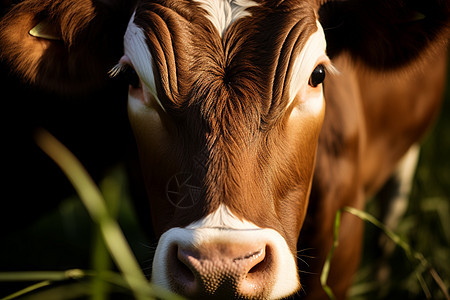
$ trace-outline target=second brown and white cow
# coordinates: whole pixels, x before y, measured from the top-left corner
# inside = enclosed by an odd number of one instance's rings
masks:
[[[135,6],[114,1],[91,1],[29,0],[17,5],[0,23],[1,55],[28,80],[51,89],[70,92],[92,86],[110,66],[108,43],[118,38],[109,27],[112,13],[120,15],[119,5],[129,20],[123,40],[124,52],[111,74],[124,73],[129,80],[128,113],[138,146],[141,166],[150,203],[153,228],[159,239],[153,266],[152,280],[157,284],[188,297],[247,298],[276,299],[298,294],[314,300],[325,297],[318,276],[333,240],[333,221],[337,210],[345,206],[362,208],[365,200],[381,188],[410,147],[419,140],[433,120],[438,110],[444,85],[449,24],[449,4],[444,1],[319,1],[181,0],[139,1]],[[358,264],[361,249],[362,225],[360,220],[344,214],[340,231],[340,245],[332,260],[329,284],[339,299],[344,298]],[[297,250],[310,248],[314,258],[305,275],[297,264]]]

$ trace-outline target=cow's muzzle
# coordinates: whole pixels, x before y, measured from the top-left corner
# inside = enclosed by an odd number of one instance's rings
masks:
[[[254,229],[244,230],[217,228],[203,228],[195,229],[173,228],[162,236],[158,245],[154,260],[152,276],[153,282],[190,298],[200,299],[204,298],[243,299],[275,299],[288,296],[297,291],[299,287],[299,280],[295,260],[285,241],[276,231],[269,229]]]
[[[212,243],[199,245],[199,248],[175,246],[169,254],[168,261],[169,279],[176,291],[182,291],[186,296],[193,297],[197,297],[219,295],[228,299],[233,298],[266,298],[272,288],[273,264],[270,247],[264,244]]]

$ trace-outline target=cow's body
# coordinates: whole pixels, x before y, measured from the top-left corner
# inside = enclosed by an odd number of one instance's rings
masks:
[[[409,148],[420,139],[435,117],[440,105],[445,79],[449,5],[438,1],[427,7],[422,4],[341,2],[324,4],[319,1],[195,1],[141,1],[131,16],[124,38],[124,54],[113,74],[134,68],[138,76],[131,78],[128,105],[129,116],[137,142],[145,183],[150,200],[154,232],[160,238],[154,261],[152,280],[162,286],[191,297],[281,298],[295,294],[317,299],[326,297],[319,283],[319,273],[332,243],[334,218],[337,210],[346,206],[363,208],[365,200],[381,188]],[[46,6],[18,6],[0,26],[6,29],[2,35],[4,57],[29,79],[52,89],[48,80],[61,73],[63,86],[71,87],[69,78],[76,77],[76,89],[88,86],[71,66],[81,56],[95,57],[95,53],[84,53],[80,37],[88,38],[87,45],[101,43],[95,39],[96,27],[89,36],[89,26],[101,26],[103,18],[98,18],[87,0],[78,14],[58,1],[46,1]],[[340,233],[340,245],[333,258],[329,283],[338,298],[344,298],[358,264],[361,248],[362,222],[344,213]],[[36,24],[35,15],[45,19],[45,8],[51,7],[55,14],[45,22],[62,26],[32,31],[32,38],[26,34]],[[309,254],[314,257],[306,271],[314,275],[298,274],[306,268],[297,261],[297,251],[312,249]],[[22,48],[8,20],[21,15],[20,31],[27,41]],[[65,63],[60,70],[47,58],[48,53],[55,53]],[[81,26],[78,33],[70,20]],[[322,88],[325,69],[329,72]],[[329,44],[326,56],[325,36]]]
[[[427,68],[437,71],[432,77],[422,71],[412,72],[400,79],[396,74],[379,76],[366,70],[358,70],[343,57],[334,61],[343,76],[334,77],[329,93],[325,85],[325,96],[327,100],[327,110],[320,140],[315,175],[307,217],[301,235],[305,237],[306,242],[299,241],[299,249],[324,249],[323,252],[308,251],[312,256],[324,258],[331,246],[333,224],[336,211],[344,205],[363,209],[367,199],[372,198],[392,174],[401,158],[415,142],[419,141],[440,107],[441,94],[445,84],[446,60],[446,51],[440,55],[427,58]],[[337,248],[338,255],[347,256],[347,260],[334,259],[335,268],[343,271],[333,275],[338,282],[346,274],[351,274],[357,265],[361,245],[357,242],[362,234],[362,225],[360,220],[353,216],[344,214],[339,244],[346,246]],[[410,116],[405,122],[398,122],[400,116]],[[323,264],[317,260],[307,260],[309,264]],[[344,290],[350,282],[341,282]],[[317,276],[314,283],[320,292]],[[335,88],[348,86],[346,90]],[[347,96],[339,98],[340,92]],[[317,245],[329,244],[323,248]],[[349,109],[353,111],[352,115],[348,114]],[[337,129],[340,135],[333,134]],[[353,89],[354,93],[347,93]],[[396,95],[394,100],[391,95]]]

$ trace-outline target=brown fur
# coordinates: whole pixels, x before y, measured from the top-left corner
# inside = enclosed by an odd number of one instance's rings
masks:
[[[263,6],[250,9],[252,14],[259,22],[244,18],[231,26],[222,39],[203,14],[198,14],[195,5],[186,1],[163,1],[159,3],[143,1],[138,7],[135,21],[148,35],[148,43],[158,75],[159,96],[169,113],[169,118],[176,128],[173,132],[179,142],[171,148],[181,152],[164,155],[166,161],[171,155],[180,163],[162,179],[160,172],[147,180],[163,187],[158,180],[167,181],[175,172],[189,172],[193,169],[190,160],[202,150],[205,168],[203,173],[197,174],[204,183],[204,197],[193,210],[173,210],[177,226],[185,226],[215,210],[220,203],[226,203],[237,214],[261,226],[274,228],[283,233],[294,253],[298,232],[292,233],[289,229],[294,223],[297,228],[302,221],[300,203],[307,197],[312,167],[298,158],[297,151],[275,134],[284,134],[287,120],[284,116],[292,57],[301,50],[308,37],[317,30],[315,13],[309,6],[291,2],[271,9]],[[291,201],[300,208],[296,210],[286,209],[284,204],[271,202],[281,197],[287,202]],[[160,211],[166,200],[153,201],[154,211]],[[312,137],[311,143],[302,145],[309,149],[306,153],[314,153],[315,143]],[[171,222],[155,227],[165,230],[176,223]],[[267,178],[283,185],[274,184],[269,190],[266,182]],[[157,193],[163,198],[165,193],[161,190]],[[247,206],[256,207],[248,212]],[[314,158],[306,156],[311,163]],[[285,155],[276,155],[276,151]],[[156,155],[155,160],[162,161]],[[297,165],[294,169],[288,165]]]
[[[312,299],[324,297],[318,275],[332,243],[332,226],[335,212],[344,206],[363,207],[364,201],[381,187],[401,157],[413,143],[419,140],[431,123],[439,107],[444,81],[446,49],[449,30],[449,3],[439,0],[430,2],[410,1],[258,1],[260,5],[250,8],[251,17],[241,19],[232,25],[221,38],[198,5],[191,1],[159,0],[139,2],[136,12],[136,24],[144,30],[153,59],[158,95],[166,111],[155,110],[162,122],[150,130],[152,136],[143,136],[142,124],[133,124],[136,137],[146,142],[140,144],[142,166],[151,201],[154,229],[158,235],[175,226],[185,226],[209,214],[221,204],[226,204],[234,214],[259,226],[276,229],[286,240],[294,255],[298,249],[313,248],[315,258],[307,271],[315,275],[300,275],[307,296]],[[73,10],[74,1],[43,1],[37,6],[28,1],[18,6],[0,23],[0,47],[3,58],[10,61],[16,70],[30,80],[48,88],[59,86],[79,89],[96,83],[108,61],[100,59],[109,47],[103,43],[110,38],[115,48],[118,36],[110,36],[108,18],[88,0]],[[315,21],[319,15],[329,44],[328,52],[341,75],[328,76],[324,86],[327,105],[323,127],[320,133],[323,115],[292,121],[286,106],[293,58],[299,53],[310,35],[317,29]],[[339,299],[344,298],[358,264],[361,249],[362,223],[352,216],[344,215],[341,227],[340,244],[332,263],[329,283]],[[192,173],[198,179],[202,191],[200,201],[191,208],[175,208],[167,201],[166,186],[171,177],[181,172]],[[43,16],[55,23],[61,32],[61,42],[50,42],[28,37],[27,31]]]
[[[72,0],[56,1],[48,0],[44,1],[24,1],[16,5],[12,9],[0,22],[0,58],[10,63],[13,70],[22,76],[28,81],[49,90],[64,93],[84,92],[104,83],[107,72],[120,56],[121,50],[122,38],[128,19],[133,2],[123,3],[103,3],[99,1],[92,2],[87,0],[79,1]],[[28,32],[43,19],[54,25],[54,30],[61,35],[59,41],[53,41],[32,37]]]

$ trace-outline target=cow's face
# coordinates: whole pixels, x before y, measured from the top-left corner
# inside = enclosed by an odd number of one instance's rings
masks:
[[[296,263],[296,245],[306,211],[314,165],[316,148],[325,108],[322,90],[323,72],[329,61],[325,54],[325,38],[312,7],[302,4],[267,7],[252,1],[215,1],[197,0],[190,2],[179,1],[141,2],[131,20],[125,35],[125,53],[118,67],[132,67],[139,76],[131,79],[129,94],[129,115],[136,138],[152,211],[153,226],[160,239],[154,260],[153,282],[190,297],[217,294],[224,296],[278,298],[294,293],[300,287]]]

